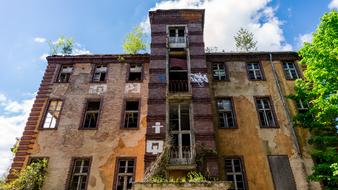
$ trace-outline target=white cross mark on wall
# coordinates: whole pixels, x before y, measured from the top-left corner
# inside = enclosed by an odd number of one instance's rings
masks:
[[[164,126],[159,123],[161,122],[155,122],[155,126],[152,126],[152,128],[155,128],[155,133],[158,134],[159,134],[161,129],[161,128]]]

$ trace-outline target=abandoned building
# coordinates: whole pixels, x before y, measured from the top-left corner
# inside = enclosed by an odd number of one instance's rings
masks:
[[[295,79],[302,77],[302,67],[298,64],[299,58],[296,52],[250,52],[206,53],[203,37],[204,19],[204,10],[193,9],[163,10],[150,11],[151,35],[150,54],[140,54],[130,55],[124,54],[61,56],[49,56],[47,67],[12,165],[12,170],[16,169],[20,170],[35,159],[48,158],[48,174],[43,189],[54,190],[64,189],[79,190],[105,189],[122,190],[132,189],[134,182],[142,182],[146,171],[163,151],[166,144],[170,141],[169,160],[165,168],[167,175],[174,178],[184,176],[191,170],[198,170],[210,178],[232,182],[232,190],[290,190],[321,189],[320,184],[307,181],[306,176],[311,173],[312,161],[306,141],[309,135],[307,131],[293,127],[292,117],[298,112],[306,110],[306,104],[288,99],[287,95],[293,93]],[[7,179],[16,178],[10,174]]]

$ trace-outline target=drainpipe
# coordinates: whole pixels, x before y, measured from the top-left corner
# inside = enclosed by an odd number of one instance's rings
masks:
[[[282,90],[278,76],[276,70],[275,65],[272,60],[272,54],[270,51],[269,55],[270,63],[272,68],[273,74],[277,88],[279,95],[283,104],[283,106],[285,109],[288,121],[290,124],[291,129],[292,137],[294,141],[295,147],[296,145],[296,150],[299,156],[300,154],[301,158],[302,156],[300,152],[300,148],[299,145],[294,128],[294,124],[292,120],[290,111],[288,106],[286,102],[286,100],[282,92]]]

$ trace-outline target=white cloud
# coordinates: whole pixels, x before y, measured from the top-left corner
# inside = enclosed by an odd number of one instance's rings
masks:
[[[45,53],[40,56],[40,60],[45,61],[46,61],[46,57],[50,55],[46,53]]]
[[[205,41],[206,47],[218,47],[218,50],[232,51],[236,49],[234,44],[235,44],[233,37],[242,26],[254,34],[255,38],[258,41],[257,46],[259,51],[265,51],[292,50],[292,46],[286,42],[281,26],[283,23],[275,14],[276,10],[268,5],[271,0],[207,0],[167,0],[156,4],[151,10],[162,9],[198,8],[201,9],[205,9]],[[139,25],[146,29],[148,28],[144,25],[149,21],[146,20]]]
[[[46,41],[46,39],[42,37],[38,37],[34,38],[34,41],[38,43],[45,43]]]
[[[298,42],[298,46],[299,48],[302,47],[305,42],[311,42],[312,40],[312,33],[306,33],[308,34],[299,35],[297,40]]]
[[[77,55],[88,54],[92,54],[92,53],[80,44],[79,43],[75,43],[73,49],[72,55]]]
[[[15,101],[8,99],[5,95],[0,93],[0,156],[0,176],[3,176],[7,171],[10,166],[13,155],[10,151],[10,148],[16,143],[16,138],[21,137],[25,124],[30,112],[34,99],[29,99],[21,101]]]
[[[337,9],[338,11],[338,0],[332,0],[328,6],[330,9]]]

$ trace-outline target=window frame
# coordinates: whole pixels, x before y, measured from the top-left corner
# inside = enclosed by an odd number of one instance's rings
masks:
[[[292,60],[288,61],[283,61],[282,64],[281,64],[285,79],[288,80],[293,81],[297,79],[301,79],[302,77],[299,71],[299,69],[297,65],[295,60]],[[287,72],[284,68],[284,64],[286,64],[287,63],[292,63],[296,72],[297,76],[297,78],[291,77],[293,78],[288,78],[287,75],[286,71]],[[289,71],[291,69],[288,69],[288,73]]]
[[[217,116],[217,123],[218,129],[238,129],[237,119],[236,115],[236,111],[234,102],[234,98],[231,96],[223,96],[225,97],[221,96],[223,97],[218,97],[216,98],[216,102],[215,106],[216,104]],[[228,99],[231,101],[232,111],[232,113],[234,125],[234,127],[221,127],[219,121],[220,117],[219,119],[219,113],[220,113],[218,109],[218,105],[217,104],[219,100],[225,100]]]
[[[144,64],[142,63],[128,63],[126,75],[126,82],[129,83],[142,83],[144,78]],[[141,79],[139,80],[129,80],[129,76],[131,72],[130,71],[131,65],[137,65],[141,66]]]
[[[63,108],[65,103],[64,98],[51,98],[49,99],[48,99],[47,103],[45,109],[44,107],[43,116],[41,118],[40,123],[38,129],[41,130],[57,130],[60,120],[62,111],[63,111]],[[58,119],[57,120],[54,128],[45,128],[43,127],[47,116],[48,111],[50,104],[53,101],[61,101],[62,103],[62,104],[61,108],[59,112],[60,114]]]
[[[228,155],[230,156],[226,155],[228,156],[223,156],[223,165],[224,177],[225,181],[229,181],[227,179],[227,171],[225,167],[225,161],[228,159],[236,159],[240,160],[240,161],[242,168],[242,173],[241,171],[243,178],[245,190],[248,190],[249,189],[248,185],[248,181],[247,178],[245,165],[244,156],[240,155]]]
[[[257,117],[259,121],[260,128],[269,129],[279,128],[277,114],[276,116],[273,100],[272,102],[271,96],[254,96],[254,101],[256,109]],[[268,100],[271,107],[270,110],[272,114],[275,124],[275,126],[263,126],[262,123],[259,113],[259,110],[257,106],[257,100],[260,99],[264,99],[266,98]]]
[[[74,72],[75,68],[74,64],[60,64],[58,70],[56,77],[54,82],[57,83],[69,83],[72,75]],[[68,74],[70,75],[68,80],[67,82],[63,82],[59,81],[59,78],[61,74],[62,68],[64,66],[72,66],[73,68],[71,73]]]
[[[109,70],[109,64],[93,64],[92,67],[92,74],[91,72],[92,76],[91,79],[91,83],[106,83],[107,81]],[[105,78],[104,81],[94,81],[94,79],[96,68],[99,66],[106,66]]]
[[[295,106],[298,113],[302,113],[306,112],[309,108],[309,107],[308,103],[303,102],[301,99],[297,99],[299,100],[295,100]],[[299,106],[300,104],[300,108]]]
[[[133,160],[134,162],[134,167],[133,178],[135,183],[136,180],[135,179],[136,173],[137,169],[136,171],[137,161],[137,157],[129,156],[125,157],[121,156],[117,156],[115,162],[114,181],[113,179],[113,190],[116,190],[118,182],[118,177],[119,171],[118,173],[119,167],[119,162],[123,160]]]
[[[85,160],[86,159],[90,160],[89,161],[88,172],[87,177],[85,190],[86,189],[88,188],[88,183],[89,183],[91,167],[93,158],[91,156],[89,157],[83,156],[85,157],[71,157],[70,168],[69,166],[68,172],[66,184],[66,188],[64,189],[70,189],[71,182],[72,180],[73,172],[75,164],[75,161],[81,159]]]
[[[227,64],[226,63],[228,62],[212,62],[211,65],[211,73],[212,81],[215,82],[221,82],[223,81],[230,82],[230,78]],[[220,80],[214,79],[214,73],[213,66],[216,64],[220,64],[224,66],[225,74],[225,78],[224,80]]]
[[[86,98],[85,101],[83,109],[82,114],[80,125],[78,129],[81,130],[97,130],[99,125],[101,115],[103,104],[103,97],[99,98]],[[89,102],[91,101],[99,101],[100,103],[100,105],[98,113],[98,117],[95,128],[84,128],[83,126],[85,122],[85,117],[88,105],[88,101]]]
[[[141,98],[126,98],[128,99],[124,99],[123,107],[121,115],[121,120],[123,120],[119,123],[121,123],[120,128],[122,130],[138,130],[140,128],[140,124],[141,108]],[[137,127],[133,128],[126,128],[124,127],[125,125],[126,108],[127,104],[128,101],[134,102],[132,101],[138,101],[138,116]]]
[[[260,62],[246,62],[246,65],[245,65],[247,73],[247,77],[249,81],[266,81],[266,79],[263,67],[262,62],[258,61]],[[250,79],[249,72],[249,70],[248,65],[250,64],[257,64],[259,65],[259,69],[261,73],[262,79]]]

